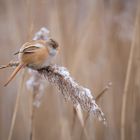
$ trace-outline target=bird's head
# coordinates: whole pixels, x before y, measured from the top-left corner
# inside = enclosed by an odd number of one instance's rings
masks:
[[[49,39],[47,43],[48,43],[48,48],[51,55],[56,55],[56,54],[59,50],[60,48],[57,42],[53,39]]]

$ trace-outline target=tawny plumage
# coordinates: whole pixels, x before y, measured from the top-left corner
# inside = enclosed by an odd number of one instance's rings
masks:
[[[28,67],[34,69],[41,69],[43,67],[50,65],[50,64],[52,60],[56,55],[58,51],[59,47],[57,42],[52,39],[50,39],[46,41],[42,40],[33,41],[25,43],[18,52],[15,53],[16,56],[18,53],[19,64],[9,78],[5,85],[6,86],[8,85],[11,80],[15,77],[19,70],[20,70],[25,67]],[[9,64],[1,67],[0,68],[0,69],[4,68],[9,67]]]

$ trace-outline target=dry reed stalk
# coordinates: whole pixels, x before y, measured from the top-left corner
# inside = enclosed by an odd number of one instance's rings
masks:
[[[85,128],[84,121],[83,113],[81,108],[79,104],[77,107],[78,108],[74,108],[73,106],[73,113],[74,111],[73,115],[74,114],[72,122],[72,130],[71,128],[72,132],[71,130],[71,135],[73,135],[74,128],[76,120],[77,117],[79,121],[82,129],[82,134],[84,134],[87,140],[89,140],[89,138],[87,132]],[[82,136],[82,135],[81,134],[81,136]],[[80,139],[81,139],[81,138],[80,137]]]
[[[128,95],[127,92],[128,94],[129,84],[130,78],[132,66],[134,54],[134,52],[136,40],[137,30],[138,32],[137,28],[138,30],[138,22],[140,14],[140,12],[139,14],[140,10],[139,7],[137,7],[136,14],[134,29],[133,34],[132,43],[130,49],[129,57],[128,59],[128,63],[126,75],[124,88],[122,102],[121,118],[121,140],[125,140],[125,125],[126,113],[126,109],[127,95]],[[138,1],[138,6],[139,6],[139,2]]]
[[[97,103],[98,101],[103,95],[104,94],[107,92],[112,85],[112,82],[109,82],[100,93],[96,96],[95,100],[96,100]]]
[[[42,97],[44,93],[44,89],[45,85],[44,84],[44,80],[41,79],[43,79],[40,74],[39,74],[35,71],[31,70],[30,72],[31,76],[30,76],[29,80],[27,80],[26,84],[29,90],[30,89],[32,92],[32,106],[31,113],[31,117],[30,121],[31,119],[30,132],[30,140],[33,140],[34,138],[34,132],[35,128],[34,125],[34,121],[35,117],[36,109],[37,108],[40,106],[41,100]]]
[[[138,23],[139,24],[138,27],[138,31],[136,41],[136,45],[134,61],[134,83],[133,81],[132,86],[134,86],[133,91],[133,97],[132,104],[133,102],[132,107],[133,107],[132,110],[132,126],[131,124],[132,135],[131,139],[134,140],[138,139],[139,137],[139,131],[140,121],[138,121],[140,116],[139,114],[140,110],[140,101],[139,103],[140,99],[140,79],[139,81],[140,77],[140,38],[139,40],[140,34],[140,17]],[[131,75],[131,80],[133,80],[133,78]]]
[[[21,92],[23,88],[24,79],[25,75],[25,72],[21,80],[19,89],[16,97],[16,101],[13,113],[12,120],[9,133],[8,138],[8,140],[11,140],[12,138],[13,133],[15,124],[16,117],[19,105],[20,98],[21,96]],[[15,63],[13,63],[14,65],[12,66],[16,66]],[[17,64],[17,63],[16,62],[16,64]]]
[[[35,129],[34,125],[34,121],[35,117],[36,107],[32,105],[31,119],[31,124],[30,128],[31,126],[30,133],[30,140],[33,140],[34,138],[34,129]],[[33,95],[33,99],[34,101],[34,97]]]
[[[96,96],[95,100],[96,100],[97,103],[99,100],[103,95],[104,94],[107,92],[112,85],[112,84],[113,83],[109,82],[100,93]],[[86,134],[87,134],[86,130],[85,130],[87,122],[89,117],[89,113],[88,113],[85,118],[84,120],[83,127],[80,138],[81,140],[83,132]]]
[[[44,87],[45,87],[43,78],[41,76],[39,73],[33,70],[30,70],[29,72],[31,76],[30,77],[28,81],[26,82],[28,89],[32,90],[32,102],[31,117],[30,133],[30,140],[33,140],[34,138],[34,132],[35,128],[34,125],[34,121],[35,117],[36,109],[37,108],[40,106],[41,100],[42,95],[43,97],[44,91]],[[35,35],[33,38],[33,40],[37,40],[41,39],[46,40],[48,39],[49,31],[45,28],[41,28]]]

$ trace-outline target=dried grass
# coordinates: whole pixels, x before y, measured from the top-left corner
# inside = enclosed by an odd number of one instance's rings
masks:
[[[139,139],[140,136],[139,131],[140,126],[139,115],[139,78],[139,58],[138,51],[133,52],[133,56],[138,58],[133,59],[129,78],[126,80],[126,75],[128,75],[128,68],[130,56],[130,48],[135,41],[131,40],[136,40],[136,49],[139,50],[139,34],[134,35],[134,26],[136,9],[139,9],[137,2],[137,0],[119,0],[108,1],[100,0],[101,1],[85,0],[76,1],[74,0],[69,1],[57,0],[48,0],[34,1],[30,0],[24,1],[10,1],[1,0],[0,5],[0,29],[1,33],[0,42],[1,42],[0,63],[3,64],[7,62],[12,58],[12,54],[25,42],[31,40],[35,32],[42,26],[47,26],[50,30],[52,35],[59,43],[61,47],[60,54],[57,60],[61,66],[67,67],[71,74],[81,85],[85,85],[94,91],[94,96],[97,97],[98,90],[103,88],[106,81],[112,81],[113,86],[106,95],[97,102],[105,112],[108,124],[107,128],[98,121],[94,120],[91,114],[89,118],[86,112],[80,114],[72,107],[72,103],[65,103],[61,94],[59,95],[57,90],[51,89],[55,86],[49,86],[43,90],[44,92],[35,97],[35,105],[40,106],[39,109],[36,109],[34,119],[31,119],[31,111],[33,103],[31,96],[35,95],[33,88],[27,89],[21,89],[22,96],[20,99],[20,103],[18,107],[18,111],[14,111],[15,101],[17,97],[16,88],[18,87],[15,81],[7,88],[0,87],[0,139],[5,140],[9,136],[11,140],[21,139],[20,140],[30,139],[31,132],[33,132],[33,138],[44,140],[49,139],[53,140],[78,139],[116,140],[121,139]],[[5,82],[5,78],[9,76],[8,71],[0,71],[0,78],[1,86]],[[30,124],[29,120],[34,120],[32,128],[35,130],[30,130]],[[30,77],[29,75],[29,80],[38,80],[33,78],[32,72]],[[139,30],[140,25],[137,25],[137,33]],[[9,135],[9,129],[11,125],[11,131]],[[38,84],[39,90],[42,89]],[[127,88],[127,94],[122,94],[125,93]],[[26,85],[27,82],[22,85]]]

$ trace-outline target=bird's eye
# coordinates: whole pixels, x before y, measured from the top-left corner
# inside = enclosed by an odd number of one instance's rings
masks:
[[[51,39],[50,38],[49,44],[52,48],[57,49],[59,45],[58,44],[55,40]]]

